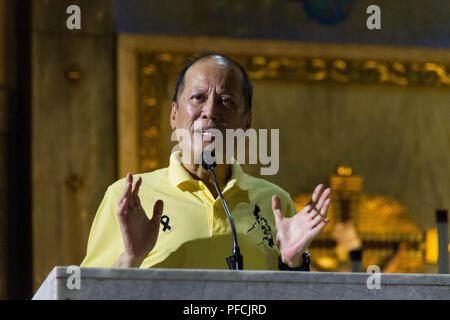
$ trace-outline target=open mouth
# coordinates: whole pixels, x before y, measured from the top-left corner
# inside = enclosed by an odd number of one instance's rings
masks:
[[[209,128],[205,129],[198,129],[194,130],[194,132],[202,136],[203,139],[209,141],[214,140],[215,136],[218,134],[220,134],[220,132],[218,129],[214,128]]]
[[[205,137],[210,137],[210,138],[214,137],[214,135],[211,131],[205,130],[197,130],[195,131]]]

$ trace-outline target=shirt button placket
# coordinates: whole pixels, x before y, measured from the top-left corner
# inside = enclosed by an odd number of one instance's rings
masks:
[[[208,223],[210,230],[211,235],[213,233],[214,225],[214,212],[213,208],[214,202],[211,198],[210,191],[206,189],[208,188],[202,183],[204,182],[199,181],[199,187],[201,191],[200,192],[202,201],[206,208],[207,214]]]

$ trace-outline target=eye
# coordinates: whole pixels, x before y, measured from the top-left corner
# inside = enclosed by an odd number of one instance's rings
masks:
[[[229,97],[221,97],[220,99],[221,103],[226,104],[232,104],[233,102],[231,98]]]
[[[202,94],[195,94],[190,98],[192,99],[196,102],[199,102],[203,101],[204,98]]]

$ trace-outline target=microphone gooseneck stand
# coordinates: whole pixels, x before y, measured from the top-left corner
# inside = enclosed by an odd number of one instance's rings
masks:
[[[202,167],[207,170],[211,172],[216,190],[220,198],[229,220],[231,226],[233,238],[233,255],[226,258],[226,260],[230,270],[243,270],[243,258],[241,254],[239,249],[235,227],[234,221],[232,217],[225,201],[218,185],[215,174],[214,169],[216,165],[215,156],[214,151],[204,151],[202,154]],[[209,161],[205,161],[205,154],[209,159]]]

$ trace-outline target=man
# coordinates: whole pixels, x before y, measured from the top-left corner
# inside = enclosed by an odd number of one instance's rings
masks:
[[[181,152],[172,153],[169,167],[151,172],[133,176],[129,174],[109,187],[95,217],[89,238],[87,253],[81,267],[126,267],[209,268],[220,269],[227,268],[225,257],[231,255],[232,247],[231,230],[228,219],[216,192],[210,172],[204,169],[196,157],[212,142],[211,133],[213,129],[225,134],[226,129],[249,129],[251,124],[252,85],[244,69],[235,61],[225,55],[203,54],[187,64],[178,77],[172,104],[170,120],[171,127],[178,132],[188,132],[177,136]],[[298,213],[289,194],[277,186],[262,179],[252,177],[244,173],[235,160],[232,164],[218,164],[215,170],[218,183],[235,222],[240,251],[244,257],[244,269],[289,269],[304,268],[305,253],[309,244],[328,222],[327,211],[330,204],[330,189],[324,189],[322,184],[315,188],[311,202]]]

